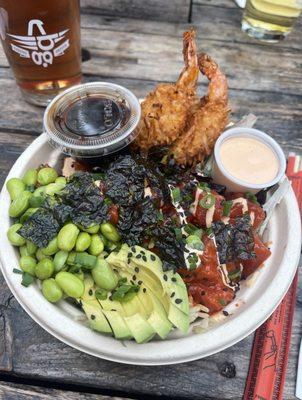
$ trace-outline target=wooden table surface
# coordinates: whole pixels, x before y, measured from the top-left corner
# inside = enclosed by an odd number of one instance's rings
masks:
[[[273,45],[260,43],[244,35],[240,30],[241,12],[231,0],[196,0],[190,8],[190,2],[175,0],[175,14],[166,1],[167,22],[99,15],[98,0],[84,0],[83,4],[82,25],[82,46],[86,50],[83,65],[84,81],[103,80],[123,84],[141,98],[159,82],[175,80],[182,67],[181,34],[189,25],[197,28],[199,49],[213,55],[228,76],[232,109],[235,119],[251,111],[259,117],[256,127],[265,130],[278,140],[287,153],[291,151],[302,152],[302,53],[301,22],[298,23],[293,33],[283,42]],[[25,313],[11,294],[2,277],[0,279],[0,399],[106,399],[110,396],[150,399],[157,397],[179,399],[241,399],[249,364],[253,335],[223,352],[198,361],[174,366],[153,367],[129,366],[101,360],[79,352],[60,342],[43,330]],[[41,133],[43,110],[25,103],[21,98],[4,55],[0,52],[0,179],[2,184],[9,170],[22,151]],[[300,284],[294,322],[291,351],[284,395],[285,400],[293,400],[299,342],[302,330],[302,284]],[[186,12],[191,14],[191,23],[173,22],[179,12],[184,17],[177,20],[187,20]],[[225,371],[228,367],[234,368],[235,377],[226,376]],[[110,1],[105,1],[111,15],[116,15]],[[147,8],[141,15],[147,18],[152,10]],[[206,83],[203,79],[199,90],[205,91]],[[156,12],[154,16],[163,19],[163,14]]]

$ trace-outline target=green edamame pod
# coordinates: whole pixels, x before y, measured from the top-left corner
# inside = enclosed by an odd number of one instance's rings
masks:
[[[57,183],[51,183],[47,185],[45,189],[45,194],[48,195],[53,196],[54,194],[58,194],[65,186],[65,184]]]
[[[117,242],[120,240],[120,236],[115,226],[108,222],[107,223],[103,223],[100,228],[101,232],[108,240],[113,242]]]
[[[47,278],[49,279],[45,279],[42,283],[42,291],[43,295],[48,301],[53,303],[57,302],[62,298],[63,294],[62,290],[53,278]]]
[[[27,245],[24,245],[19,248],[20,255],[21,257],[25,256],[29,256],[30,255],[26,246]]]
[[[27,186],[35,186],[37,182],[37,179],[38,173],[36,169],[29,169],[25,174],[22,179],[23,183]]]
[[[29,207],[29,201],[31,196],[32,196],[31,192],[27,191],[23,191],[20,195],[13,200],[9,208],[9,216],[14,218],[18,217],[24,213]]]
[[[53,262],[54,262],[54,264],[55,272],[59,272],[64,266],[67,260],[69,253],[63,250],[60,250],[55,254]]]
[[[91,243],[88,249],[88,251],[91,255],[98,256],[104,249],[104,245],[99,235],[95,234],[94,233],[91,237]]]
[[[79,228],[82,230],[90,234],[95,234],[99,231],[100,227],[100,225],[98,224],[91,226],[87,228],[81,227]]]
[[[55,169],[50,167],[45,167],[39,170],[37,179],[40,185],[48,185],[49,183],[53,183],[57,179],[58,175]]]
[[[18,231],[22,226],[23,225],[19,223],[15,223],[17,224],[14,224],[8,229],[7,234],[8,239],[12,245],[17,246],[21,246],[25,245],[26,241],[22,236],[17,233]]]
[[[26,243],[26,247],[29,254],[30,255],[35,255],[35,254],[37,250],[37,246],[33,243],[31,241],[27,240]]]
[[[23,181],[21,179],[17,178],[12,178],[6,182],[6,187],[10,195],[11,200],[13,200],[18,197],[19,197],[21,193],[25,190],[25,185]]]
[[[61,271],[56,275],[55,280],[60,287],[67,296],[74,298],[81,298],[84,292],[84,284],[82,280],[80,278],[69,272]]]
[[[59,176],[55,181],[55,183],[65,184],[63,185],[65,186],[67,182],[67,179],[65,177],[61,176]]]
[[[43,253],[41,248],[39,248],[36,253],[36,257],[38,261],[40,261],[44,259],[49,258],[49,257],[44,254]]]
[[[41,247],[41,251],[44,255],[49,256],[53,255],[54,254],[58,251],[58,241],[57,237],[56,237],[51,240],[50,241],[46,247],[42,248]]]
[[[70,251],[74,248],[79,232],[79,230],[77,226],[72,223],[69,223],[64,226],[63,226],[59,232],[58,237],[58,245],[59,249],[64,250],[69,252]]]
[[[76,251],[80,252],[84,251],[89,248],[89,247],[91,243],[91,236],[86,232],[80,232],[77,238],[76,245]]]
[[[39,209],[37,208],[28,208],[25,212],[20,218],[20,223],[22,223],[22,224],[28,220],[30,216],[31,216]]]
[[[51,277],[54,272],[54,265],[52,260],[48,258],[45,258],[38,262],[35,267],[35,275],[41,280],[43,280]]]
[[[35,270],[37,263],[34,257],[27,255],[25,255],[20,258],[20,262],[19,262],[21,270],[28,273],[33,276],[35,276]]]
[[[93,279],[97,286],[98,286],[103,289],[105,289],[109,291],[114,289],[117,285],[118,283],[118,279],[116,275],[111,268],[107,261],[101,258],[98,258],[96,265],[92,270],[91,272]]]

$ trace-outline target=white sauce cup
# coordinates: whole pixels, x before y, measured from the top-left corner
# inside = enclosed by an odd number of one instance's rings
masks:
[[[286,158],[279,144],[269,135],[259,130],[245,127],[237,127],[226,130],[217,140],[214,149],[214,159],[212,176],[215,182],[226,186],[228,192],[250,192],[254,194],[265,188],[270,187],[281,181],[284,176],[286,168]],[[228,172],[221,161],[220,154],[220,148],[223,142],[231,138],[235,138],[237,137],[249,137],[261,141],[272,149],[279,161],[279,169],[277,174],[273,180],[260,184],[250,184],[235,177]]]

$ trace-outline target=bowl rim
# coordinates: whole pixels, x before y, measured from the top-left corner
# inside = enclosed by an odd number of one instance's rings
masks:
[[[279,274],[271,282],[265,291],[238,316],[229,320],[205,333],[163,341],[155,341],[140,345],[128,341],[126,348],[114,338],[109,338],[104,335],[96,333],[65,316],[56,306],[47,302],[37,305],[32,295],[36,293],[37,289],[31,286],[27,288],[22,287],[12,272],[12,258],[16,258],[13,246],[7,246],[8,241],[4,230],[10,222],[7,212],[9,201],[8,193],[4,184],[1,194],[0,205],[0,217],[4,218],[0,228],[0,251],[1,269],[7,284],[21,306],[35,321],[49,333],[63,342],[79,350],[94,356],[121,363],[137,365],[163,365],[176,364],[191,361],[214,354],[238,342],[247,336],[260,326],[272,313],[278,305],[287,291],[294,277],[300,256],[301,231],[300,216],[296,199],[292,188],[287,194],[283,201],[288,211],[288,232],[292,232],[291,240],[284,244],[285,248],[282,257]],[[7,177],[19,176],[23,167],[47,142],[46,136],[42,133],[22,154],[15,163]],[[236,327],[239,317],[243,332],[238,336]],[[98,336],[97,344],[90,342],[95,338],[94,334]],[[209,343],[204,347],[203,338],[209,339]],[[40,315],[38,311],[39,307],[44,310],[44,315]],[[250,314],[257,316],[251,322]],[[64,324],[68,324],[68,333],[66,330]],[[85,340],[79,341],[84,335]]]

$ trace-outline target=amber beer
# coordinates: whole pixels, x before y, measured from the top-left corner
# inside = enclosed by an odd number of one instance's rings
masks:
[[[25,100],[38,105],[47,105],[50,100],[64,88],[80,83],[81,79],[81,60],[79,0],[0,0],[0,36],[5,53]]]

